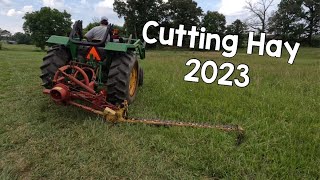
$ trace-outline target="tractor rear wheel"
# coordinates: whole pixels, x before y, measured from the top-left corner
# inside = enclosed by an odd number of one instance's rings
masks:
[[[127,100],[129,104],[133,102],[137,93],[139,80],[139,65],[137,59],[135,55],[130,53],[118,53],[113,56],[111,65],[109,71],[107,83],[107,101],[113,104],[120,104],[126,100]]]
[[[65,47],[63,46],[53,46],[48,50],[47,55],[43,58],[43,62],[41,67],[40,67],[42,74],[40,77],[41,78],[43,83],[42,86],[43,86],[48,89],[52,88],[53,87],[53,83],[52,81],[56,72],[58,69],[59,68],[67,64],[68,60],[69,60],[69,56]]]

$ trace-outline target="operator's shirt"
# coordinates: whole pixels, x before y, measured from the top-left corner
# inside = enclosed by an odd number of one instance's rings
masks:
[[[101,26],[97,26],[93,28],[85,34],[85,38],[86,37],[90,40],[101,40],[99,41],[103,40],[104,37],[108,27],[104,25],[99,25]]]

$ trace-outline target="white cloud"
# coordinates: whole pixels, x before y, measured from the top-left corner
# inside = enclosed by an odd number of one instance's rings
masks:
[[[28,12],[32,12],[33,10],[33,6],[31,5],[27,6],[25,6],[22,8],[23,12],[26,12],[24,13]]]
[[[97,5],[99,7],[109,8],[113,8],[114,0],[104,0],[100,1]],[[168,0],[163,0],[163,2],[168,2]],[[80,0],[83,1],[87,1],[85,0]],[[123,0],[125,1],[127,0]]]
[[[9,16],[14,16],[21,15],[24,13],[21,11],[17,11],[14,9],[10,9],[7,13],[6,15]]]
[[[66,5],[65,7],[65,3],[64,0],[42,0],[43,6],[53,8],[60,10],[64,10],[69,9]]]
[[[98,16],[105,16],[109,17],[111,16],[115,16],[116,14],[113,10],[113,6],[114,0],[104,0],[102,1],[101,1],[94,6],[95,12]]]
[[[42,3],[43,1],[43,6],[50,7],[54,7],[56,5],[55,0],[43,0]]]
[[[241,14],[245,12],[244,6],[245,8],[246,4],[246,0],[236,0],[238,1],[232,0],[222,0],[221,2],[221,6],[219,10],[219,13],[221,13],[227,16],[232,16]],[[253,2],[257,1],[255,0],[251,1]]]
[[[13,9],[7,10],[9,11],[5,14],[8,16],[21,16],[28,12],[32,12],[33,10],[33,6],[25,6],[20,10]]]
[[[7,5],[11,4],[11,1],[9,0],[0,0],[0,5]]]
[[[114,24],[123,25],[124,21],[123,18],[119,19],[117,15],[113,10],[113,6],[114,0],[103,0],[94,5],[94,15],[97,16],[104,16],[108,17],[110,23]]]
[[[231,24],[234,20],[239,19],[245,21],[247,21],[251,14],[248,10],[245,9],[246,3],[247,0],[236,0],[238,1],[232,0],[221,0],[221,4],[218,6],[220,7],[218,11],[226,16],[227,24]],[[273,11],[277,9],[277,5],[279,4],[281,0],[274,0],[269,10],[268,9],[269,14]],[[260,0],[248,0],[254,3],[258,2]]]
[[[103,15],[104,14],[110,14],[109,10],[110,11],[114,13],[113,10],[113,8],[114,0],[103,0],[99,2],[95,5],[95,9],[99,14]],[[168,2],[168,0],[163,0],[163,2]],[[81,2],[83,1],[87,1],[85,0],[81,0]],[[125,1],[127,0],[123,0]]]
[[[96,6],[96,8],[112,8],[113,10],[113,6],[114,0],[102,0],[104,1],[100,1]]]
[[[81,0],[80,3],[84,5],[88,3],[87,2],[86,0]]]

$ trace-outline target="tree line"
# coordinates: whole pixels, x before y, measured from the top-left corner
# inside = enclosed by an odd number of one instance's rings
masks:
[[[313,46],[320,46],[320,0],[281,0],[274,12],[270,12],[275,0],[259,0],[255,2],[247,0],[245,9],[251,14],[250,18],[242,20],[237,19],[230,25],[226,26],[226,19],[224,15],[216,11],[210,11],[204,12],[194,0],[168,0],[168,3],[161,0],[115,0],[114,9],[119,17],[124,17],[125,21],[124,27],[130,34],[134,34],[136,38],[141,38],[141,33],[145,23],[152,20],[157,21],[163,27],[172,27],[176,28],[181,24],[185,25],[185,29],[191,29],[191,26],[206,27],[207,32],[219,34],[221,36],[228,34],[239,35],[239,45],[242,45],[247,36],[248,31],[257,31],[258,34],[264,32],[273,38],[282,39],[291,42],[299,42]],[[150,36],[157,37],[157,31],[150,32]]]
[[[320,46],[320,37],[319,39],[320,31],[320,0],[282,0],[278,6],[278,10],[272,14],[273,15],[269,18],[268,25],[268,31],[273,33],[277,35],[281,38],[288,41],[298,41],[307,42],[311,46]]]
[[[193,0],[169,0],[165,2],[161,0],[115,0],[114,5],[114,10],[120,18],[124,18],[125,22],[123,27],[117,26],[121,31],[122,35],[133,35],[133,37],[142,38],[142,29],[146,22],[151,21],[157,21],[163,27],[165,27],[169,32],[169,28],[176,28],[181,24],[185,25],[185,29],[191,29],[192,26],[202,27],[206,27],[207,32],[218,34],[222,37],[228,34],[239,35],[239,46],[244,46],[247,38],[248,31],[255,31],[259,33],[264,32],[270,37],[277,39],[282,39],[291,42],[300,42],[306,45],[320,47],[320,0],[281,0],[274,12],[270,12],[273,5],[273,0],[259,0],[254,3],[248,0],[246,7],[247,11],[251,14],[250,18],[240,20],[236,20],[229,25],[226,24],[226,17],[222,14],[216,11],[210,11],[204,12],[202,8]],[[39,47],[44,48],[46,44],[45,41],[52,35],[59,35],[66,36],[71,30],[71,15],[65,11],[59,12],[58,10],[44,7],[37,11],[25,14],[23,28],[26,33],[18,33],[11,35],[8,31],[0,29],[0,39],[10,40],[14,40],[19,43],[28,44],[32,43]],[[99,24],[99,19],[94,19],[88,26],[84,28],[85,32]],[[158,31],[155,29],[149,32],[149,37],[158,37]]]
[[[61,12],[56,9],[52,9],[48,7],[42,7],[39,11],[35,11],[30,13],[26,13],[23,18],[25,21],[23,27],[24,33],[19,32],[12,35],[8,30],[5,36],[1,34],[0,38],[3,40],[12,41],[16,41],[17,44],[33,44],[40,48],[44,51],[46,44],[46,40],[52,35],[56,35],[67,36],[71,31],[71,27],[72,23],[71,19],[71,15],[65,11]]]
[[[10,43],[10,42],[20,44],[25,44],[29,45],[33,43],[32,42],[30,35],[25,33],[19,32],[12,34],[10,34],[12,33],[6,30],[2,30],[0,27],[0,41],[3,40],[1,41],[6,41]]]

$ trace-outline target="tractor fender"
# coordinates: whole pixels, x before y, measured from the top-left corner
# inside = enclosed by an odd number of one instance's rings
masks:
[[[52,44],[64,45],[66,46],[68,45],[70,40],[69,39],[68,37],[60,36],[59,36],[54,35],[50,37],[46,42]]]

